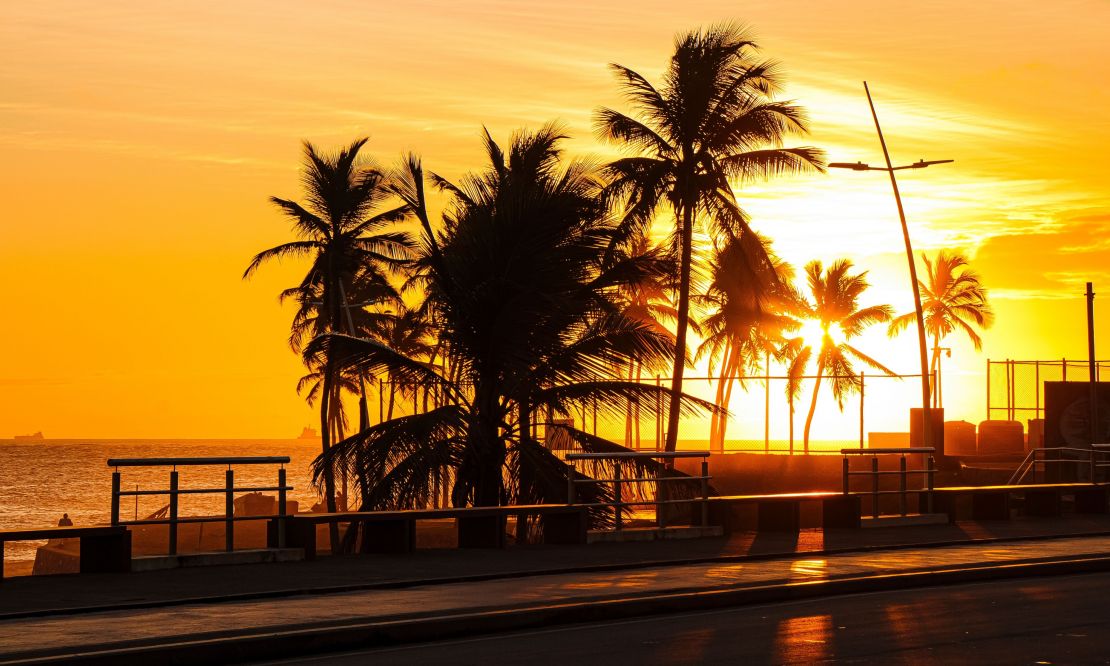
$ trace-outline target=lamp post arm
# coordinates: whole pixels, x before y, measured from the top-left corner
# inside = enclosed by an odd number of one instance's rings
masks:
[[[916,268],[908,227],[893,167],[869,89],[868,84],[864,82],[865,90],[886,164],[886,170],[889,174],[903,233],[914,301],[918,334],[922,390],[923,446],[933,446],[932,423],[930,408],[929,363],[923,313]]]

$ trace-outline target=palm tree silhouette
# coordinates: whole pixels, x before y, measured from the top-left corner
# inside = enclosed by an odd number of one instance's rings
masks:
[[[804,451],[808,454],[811,427],[822,380],[827,372],[833,395],[842,410],[844,398],[852,392],[859,390],[859,379],[852,364],[855,359],[888,375],[894,374],[891,370],[848,343],[871,325],[891,321],[892,309],[888,304],[859,308],[859,299],[869,285],[866,279],[866,272],[852,274],[853,265],[850,260],[842,259],[834,262],[825,270],[820,261],[811,261],[805,268],[811,300],[800,303],[804,317],[818,321],[822,332],[820,346],[817,352],[816,377],[803,435]],[[788,374],[787,392],[791,402],[800,393],[802,381],[814,351],[804,338],[796,337],[788,342],[784,355],[791,359]]]
[[[622,314],[629,319],[640,323],[652,330],[673,340],[673,336],[666,324],[675,320],[677,312],[668,296],[671,271],[665,248],[659,245],[653,245],[647,235],[636,235],[628,241],[613,255],[621,260],[634,258],[645,270],[639,280],[629,282],[618,289],[618,306]],[[640,427],[641,415],[639,404],[629,404],[625,416],[625,445],[639,449],[641,445]],[[627,379],[642,382],[642,363],[633,358],[627,370]]]
[[[717,250],[707,292],[697,300],[707,314],[702,323],[704,340],[698,349],[696,358],[709,357],[711,374],[716,360],[720,362],[715,402],[721,411],[711,417],[710,448],[715,451],[723,450],[727,421],[727,411],[734,382],[739,381],[743,385],[745,376],[759,371],[761,364],[777,353],[785,341],[785,334],[799,326],[794,315],[799,297],[791,285],[795,269],[772,252],[770,240],[757,235],[762,246],[754,257],[747,245],[734,238]]]
[[[982,284],[980,276],[970,268],[968,260],[962,254],[941,250],[932,262],[923,252],[922,257],[926,267],[927,282],[919,281],[919,288],[923,297],[922,309],[925,319],[925,328],[933,339],[931,370],[932,380],[936,380],[940,360],[941,342],[949,335],[958,330],[963,331],[972,342],[977,352],[982,349],[982,340],[974,328],[987,329],[993,324],[994,314],[988,302],[987,290]],[[888,333],[892,338],[918,320],[915,311],[895,317],[890,323]],[[935,386],[931,386],[934,406],[940,407],[940,393]]]
[[[668,207],[675,215],[675,227],[669,242],[677,265],[677,304],[675,350],[665,449],[672,452],[676,446],[683,374],[686,362],[695,228],[703,224],[714,234],[737,238],[749,234],[746,216],[736,201],[731,182],[745,183],[757,178],[823,168],[822,153],[814,148],[781,148],[786,137],[807,132],[802,110],[791,103],[772,100],[779,87],[779,75],[775,64],[755,59],[756,44],[744,29],[729,23],[681,35],[663,77],[663,86],[657,89],[644,77],[625,66],[611,64],[634,111],[631,116],[603,107],[596,112],[595,123],[600,136],[638,154],[613,161],[606,168],[608,199],[623,204],[623,234],[647,233],[658,209]]]
[[[362,508],[420,507],[431,501],[440,478],[451,481],[450,500],[454,506],[567,501],[566,466],[535,437],[536,426],[562,429],[581,449],[595,451],[624,450],[618,445],[559,421],[584,405],[596,403],[605,414],[617,416],[636,400],[649,412],[666,389],[612,377],[635,360],[648,369],[664,367],[673,349],[669,336],[622,315],[618,294],[630,283],[641,281],[647,269],[638,257],[604,256],[617,232],[599,197],[600,184],[588,162],[561,160],[559,129],[550,125],[534,133],[517,133],[506,150],[486,134],[487,167],[454,183],[434,175],[430,179],[451,198],[440,230],[435,230],[423,212],[420,256],[417,260],[426,301],[422,307],[438,329],[441,364],[413,358],[375,340],[333,335],[314,340],[305,352],[337,358],[340,366],[387,373],[406,385],[420,385],[440,396],[436,406],[423,413],[395,417],[350,437],[316,459],[313,467],[318,478],[330,469],[349,468],[364,484]],[[412,157],[399,187],[415,212],[422,199],[423,171]],[[583,501],[609,497],[602,483],[582,486]],[[686,397],[680,409],[713,408],[709,403]]]
[[[265,261],[307,257],[313,262],[300,284],[282,293],[282,298],[295,298],[300,306],[292,327],[291,344],[297,349],[308,335],[314,339],[346,329],[345,319],[351,308],[350,295],[367,295],[367,290],[377,291],[381,299],[395,298],[389,287],[389,276],[407,264],[412,243],[407,233],[394,229],[392,224],[403,219],[408,209],[404,204],[382,210],[391,197],[382,174],[359,157],[367,139],[361,137],[333,155],[323,154],[309,142],[304,142],[304,204],[276,197],[270,199],[293,223],[293,231],[297,239],[260,252],[252,259],[243,276],[247,280]],[[320,403],[322,452],[329,451],[337,410],[331,407],[339,397],[335,360],[327,353],[308,355],[310,371],[321,372]],[[324,476],[325,500],[328,511],[336,511],[334,475],[329,470]],[[333,549],[338,545],[337,528],[332,533]]]

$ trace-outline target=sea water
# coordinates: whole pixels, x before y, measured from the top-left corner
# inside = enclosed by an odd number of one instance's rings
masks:
[[[35,528],[56,525],[65,512],[76,526],[106,524],[110,519],[112,470],[105,462],[111,458],[265,456],[288,456],[287,483],[294,487],[287,497],[300,503],[301,510],[307,510],[320,499],[311,479],[310,463],[320,452],[320,442],[312,440],[134,440],[49,440],[34,442],[0,440],[0,529]],[[120,467],[122,490],[168,489],[171,467]],[[225,483],[226,466],[179,467],[179,488],[223,488]],[[235,465],[235,485],[241,487],[269,487],[277,485],[278,465]],[[179,515],[224,515],[224,498],[221,494],[179,496]],[[167,505],[168,496],[122,497],[120,512],[122,519],[144,518]],[[33,561],[36,548],[46,542],[11,542],[6,544],[6,562]]]

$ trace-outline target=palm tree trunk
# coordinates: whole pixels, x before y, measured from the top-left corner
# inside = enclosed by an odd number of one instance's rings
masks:
[[[321,440],[323,455],[327,454],[330,448],[330,428],[329,417],[332,388],[332,378],[334,370],[333,356],[329,348],[325,364],[324,381],[321,397]],[[332,465],[326,465],[324,469],[325,495],[325,505],[329,513],[336,513],[334,469]],[[332,554],[338,554],[340,545],[338,524],[333,522],[329,524],[329,535]]]
[[[395,381],[391,378],[390,383],[389,397],[387,411],[387,419],[392,421],[395,401],[395,395],[396,385]]]
[[[675,359],[673,367],[665,444],[665,451],[672,452],[676,450],[686,354],[688,321],[689,317],[692,252],[692,235],[694,204],[688,200],[692,197],[687,196],[683,204],[682,217],[677,321],[676,328]]]
[[[824,359],[818,362],[815,385],[804,429],[803,439],[804,451],[805,455],[809,453],[809,445],[811,426],[815,411],[817,400],[819,390],[824,368]]]
[[[735,356],[728,377],[729,377],[722,406],[726,411],[731,402],[731,396],[738,372],[739,364],[739,359]],[[728,422],[728,413],[720,415],[719,426],[719,438],[721,450],[723,452]]]
[[[718,385],[715,397],[715,405],[722,408],[727,404],[726,391],[726,384],[732,383],[729,371],[734,351],[731,344],[726,343],[725,353],[718,378]],[[710,434],[710,451],[719,452],[723,450],[722,432],[721,425],[722,418],[719,413],[715,412],[711,415]]]

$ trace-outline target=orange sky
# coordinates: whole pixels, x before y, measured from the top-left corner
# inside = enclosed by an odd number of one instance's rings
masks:
[[[299,139],[330,147],[366,133],[373,153],[388,162],[408,148],[422,152],[427,167],[450,177],[478,164],[482,123],[497,136],[557,118],[567,124],[573,151],[605,154],[590,133],[590,113],[598,104],[621,106],[605,63],[615,60],[654,78],[663,66],[676,31],[732,18],[754,25],[767,55],[784,62],[788,95],[810,110],[814,132],[808,143],[824,147],[833,161],[880,161],[860,80],[870,81],[895,161],[950,158],[957,162],[906,175],[901,184],[918,248],[959,247],[972,254],[992,291],[999,322],[981,355],[957,340],[944,387],[949,416],[982,419],[984,358],[1084,356],[1082,282],[1090,279],[1110,290],[1110,170],[1109,5],[1099,0],[1046,3],[882,2],[531,2],[101,2],[4,3],[0,10],[0,280],[4,286],[0,335],[0,438],[41,429],[50,437],[285,437],[315,420],[292,388],[302,366],[285,344],[290,312],[276,305],[275,295],[303,266],[273,266],[247,284],[238,279],[252,253],[288,238],[288,226],[267,204],[268,195],[298,196]],[[795,263],[848,256],[873,273],[872,301],[910,307],[895,210],[883,174],[836,172],[761,185],[739,193],[757,228],[774,238],[780,254]],[[909,335],[889,344],[877,330],[865,348],[900,371],[915,371],[914,340]],[[1101,300],[1099,326],[1110,331],[1110,301]]]

